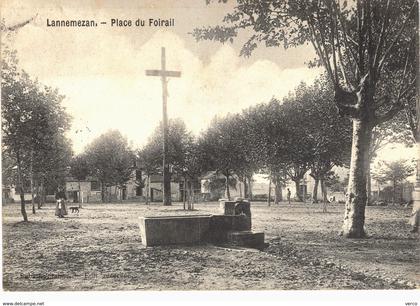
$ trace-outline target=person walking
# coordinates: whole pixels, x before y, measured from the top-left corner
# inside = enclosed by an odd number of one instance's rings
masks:
[[[55,211],[55,215],[59,217],[59,218],[63,218],[67,213],[65,202],[67,200],[66,195],[62,187],[59,187],[57,192],[55,196],[57,202]]]

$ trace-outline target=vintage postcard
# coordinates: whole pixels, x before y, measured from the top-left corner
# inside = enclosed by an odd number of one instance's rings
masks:
[[[418,24],[419,9],[417,0],[374,1],[310,0],[247,1],[243,0],[122,0],[52,0],[5,0],[0,3],[1,24],[2,213],[2,305],[67,305],[86,302],[87,294],[94,292],[103,306],[141,299],[152,302],[182,299],[179,294],[186,294],[194,302],[210,301],[219,294],[228,300],[236,299],[244,303],[281,303],[285,305],[347,305],[366,300],[371,305],[418,305],[420,185],[419,173]]]

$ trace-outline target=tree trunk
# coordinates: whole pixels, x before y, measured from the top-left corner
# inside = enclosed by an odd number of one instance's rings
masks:
[[[40,187],[41,189],[40,196],[41,194],[40,201],[40,207],[42,207],[46,200],[45,190],[44,185],[44,181],[42,178],[40,185],[41,183]]]
[[[371,183],[371,171],[370,167],[371,163],[371,160],[369,160],[367,167],[367,201],[367,206],[371,205],[372,204],[372,200]]]
[[[19,186],[19,190],[21,202],[21,213],[25,222],[29,221],[28,220],[25,206],[24,191],[24,186],[22,178],[21,168],[21,164],[20,155],[19,153],[16,154],[17,160],[17,170]]]
[[[230,196],[229,181],[229,175],[227,174],[225,174],[226,179],[225,182],[225,195],[228,200],[230,200]]]
[[[169,171],[169,166],[167,163],[164,167],[163,186],[163,205],[166,206],[170,206],[172,205],[171,198],[171,174]]]
[[[185,176],[184,178],[183,182],[184,180],[183,195],[183,209],[186,210],[186,195],[187,181]]]
[[[104,184],[103,182],[99,182],[101,183],[101,199],[104,204],[105,201],[105,195]]]
[[[37,199],[36,203],[37,201],[37,209],[41,209],[41,199],[40,188],[40,184],[38,180],[36,188]]]
[[[244,198],[249,198],[248,191],[247,179],[245,175],[244,182]]]
[[[313,203],[318,203],[318,193],[319,179],[315,178],[314,179],[314,185],[312,199],[313,199]]]
[[[79,187],[79,191],[78,198],[79,196],[78,200],[79,204],[79,208],[82,208],[82,204],[81,206],[83,200],[82,200],[83,198],[81,188],[80,179],[78,182]]]
[[[393,203],[395,206],[396,202],[396,182],[397,181],[393,180]]]
[[[147,174],[146,183],[147,187],[146,188],[146,205],[150,204],[149,203],[150,189],[150,174]]]
[[[327,202],[328,200],[328,192],[327,188],[325,184],[325,180],[323,179],[320,180],[321,185],[322,197],[323,201]]]
[[[276,180],[275,185],[275,198],[274,202],[275,204],[279,204],[279,202],[283,200],[282,197],[282,191],[281,184],[279,180]]]
[[[324,179],[321,179],[320,181],[322,194],[323,206],[323,212],[327,212],[327,205],[328,201],[327,196],[327,190],[326,188]]]
[[[192,182],[190,182],[190,187],[191,203],[191,210],[195,209],[194,208],[194,186]]]
[[[366,188],[366,172],[369,161],[369,150],[372,132],[372,128],[368,122],[368,119],[353,119],[353,133],[349,179],[344,219],[342,233],[345,237],[352,238],[361,238],[366,236],[364,229],[365,215],[365,208],[367,199]]]
[[[33,152],[31,149],[30,158],[30,187],[31,195],[32,213],[34,214],[36,213],[35,208],[34,190],[34,183],[33,166]]]
[[[251,202],[253,198],[252,188],[252,175],[248,177],[248,197]]]
[[[298,199],[299,202],[302,202],[303,200],[303,198],[300,192],[300,180],[294,180],[295,184],[296,191],[296,195]]]
[[[191,185],[190,181],[187,181],[187,186],[186,184],[187,192],[187,209],[190,210],[192,209],[192,194]]]
[[[271,187],[272,181],[270,177],[269,181],[268,196],[267,202],[268,206],[271,206]]]
[[[35,206],[35,201],[34,194],[35,196],[34,187],[34,183],[32,171],[31,172],[30,182],[31,196],[32,212],[34,214],[36,213]]]

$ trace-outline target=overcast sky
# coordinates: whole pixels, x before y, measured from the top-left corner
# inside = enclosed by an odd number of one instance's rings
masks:
[[[196,43],[188,32],[199,26],[218,24],[223,16],[230,9],[225,5],[206,6],[204,1],[178,1],[174,3],[167,1],[140,1],[140,6],[118,1],[119,5],[97,1],[88,5],[86,1],[70,4],[37,1],[34,5],[7,2],[3,15],[8,25],[21,21],[37,14],[35,21],[21,29],[16,36],[14,45],[18,52],[21,67],[45,84],[56,87],[66,96],[64,104],[74,119],[70,136],[73,140],[75,152],[80,152],[87,143],[110,128],[117,128],[137,146],[142,145],[161,119],[161,83],[159,78],[145,76],[145,69],[160,69],[160,51],[162,46],[166,47],[168,69],[182,71],[182,78],[169,80],[169,118],[181,117],[186,123],[187,127],[196,134],[207,126],[210,120],[217,114],[235,113],[251,105],[270,100],[272,96],[283,97],[301,81],[312,82],[320,70],[306,68],[304,61],[314,56],[312,48],[306,47],[286,52],[278,48],[263,48],[250,58],[238,58],[240,43],[222,45],[216,42]],[[111,18],[126,19],[175,18],[175,27],[167,28],[144,27],[118,28],[109,26]],[[78,28],[57,28],[47,27],[47,18],[51,20],[64,19],[95,19],[98,23],[105,20],[109,23],[92,29]],[[74,133],[82,128],[83,133]]]
[[[249,58],[239,58],[239,50],[249,33],[244,33],[232,44],[223,45],[217,42],[196,42],[189,33],[196,27],[219,24],[225,13],[231,10],[231,4],[214,4],[206,7],[204,0],[176,1],[36,1],[2,1],[2,16],[8,26],[37,15],[34,21],[24,27],[15,35],[13,44],[17,51],[21,67],[44,84],[58,88],[66,97],[64,104],[74,120],[70,134],[76,154],[81,152],[86,144],[109,129],[118,129],[137,147],[143,145],[161,119],[161,83],[159,77],[145,77],[145,69],[160,69],[160,51],[162,46],[166,47],[168,69],[182,71],[182,78],[174,78],[169,81],[169,92],[168,109],[170,118],[182,118],[190,130],[197,134],[204,129],[215,115],[223,115],[229,112],[236,113],[249,106],[268,101],[274,96],[281,98],[301,82],[312,82],[322,70],[306,68],[305,62],[314,58],[315,54],[311,46],[303,46],[296,49],[268,48],[262,46]],[[110,26],[110,18],[130,20],[156,18],[175,18],[175,27],[166,28],[144,27],[119,28]],[[99,25],[95,28],[61,28],[47,27],[47,19],[52,20],[93,19],[99,23],[104,20],[108,25]]]

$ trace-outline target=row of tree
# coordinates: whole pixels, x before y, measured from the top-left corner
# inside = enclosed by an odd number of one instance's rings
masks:
[[[241,114],[231,115],[221,118],[217,117],[213,119],[209,127],[198,137],[193,137],[187,130],[184,123],[179,120],[170,120],[169,125],[169,152],[167,159],[171,167],[171,173],[183,178],[189,191],[202,173],[213,170],[225,177],[226,197],[230,198],[230,186],[235,177],[243,183],[245,197],[252,195],[251,184],[253,173],[265,173],[274,183],[278,194],[289,179],[296,183],[297,197],[302,200],[304,195],[299,192],[300,183],[309,170],[315,181],[314,200],[317,199],[318,181],[325,191],[325,184],[328,179],[333,177],[332,167],[348,165],[350,158],[351,136],[351,125],[349,120],[339,117],[335,108],[333,91],[324,76],[312,85],[300,84],[295,91],[281,101],[273,99],[268,103],[264,103],[244,110]],[[138,152],[139,165],[149,179],[152,174],[161,173],[162,160],[161,127],[157,127],[146,146]]]
[[[232,41],[242,30],[248,30],[251,35],[241,50],[241,54],[247,56],[262,42],[269,47],[281,47],[288,48],[306,44],[312,45],[317,56],[310,64],[323,66],[333,86],[335,103],[341,114],[351,119],[353,127],[349,184],[342,234],[347,237],[359,238],[365,236],[365,208],[367,201],[367,182],[373,130],[393,118],[404,109],[409,125],[418,143],[420,133],[418,117],[419,105],[416,89],[418,66],[418,0],[385,1],[381,0],[353,1],[322,0],[318,1],[301,0],[291,1],[253,1],[237,0],[237,6],[224,17],[222,25],[194,29],[193,34],[197,40],[209,39],[223,42]]]

